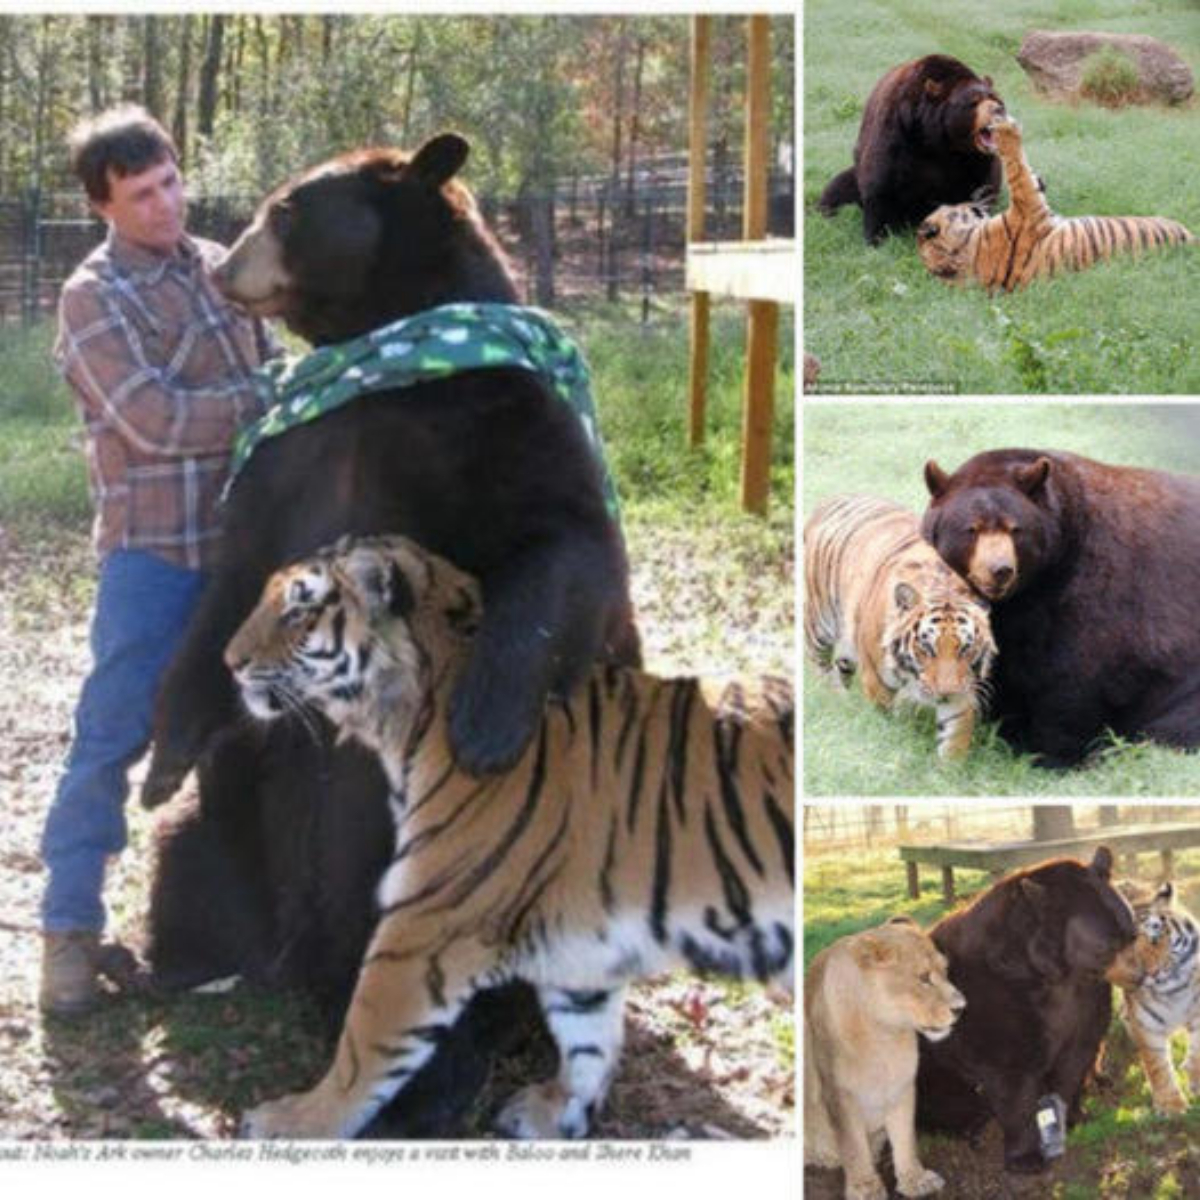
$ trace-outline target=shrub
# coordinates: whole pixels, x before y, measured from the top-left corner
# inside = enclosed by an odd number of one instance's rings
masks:
[[[1108,107],[1118,107],[1135,102],[1139,99],[1141,91],[1140,77],[1137,65],[1126,55],[1113,46],[1107,45],[1087,58],[1083,65],[1080,90],[1082,95]]]

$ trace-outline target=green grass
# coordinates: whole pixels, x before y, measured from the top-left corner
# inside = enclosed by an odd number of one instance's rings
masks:
[[[915,402],[866,404],[811,400],[805,405],[802,513],[808,514],[820,499],[842,492],[862,492],[888,498],[923,512],[928,498],[921,472],[928,458],[950,471],[979,451],[1008,446],[1068,450],[1107,461],[1177,470],[1194,470],[1200,441],[1200,405]],[[1200,756],[1142,744],[1113,747],[1095,764],[1068,773],[1039,770],[1028,756],[1015,755],[988,724],[981,727],[967,759],[947,764],[936,757],[932,721],[928,713],[888,715],[872,706],[858,690],[840,693],[810,669],[804,670],[804,778],[808,796],[853,795],[1200,795]]]
[[[1147,33],[1169,42],[1196,68],[1200,63],[1200,29],[1191,0],[1166,0],[1133,8],[1121,0],[1081,0],[1056,6],[1033,0],[990,6],[949,7],[934,0],[812,0],[805,9],[805,349],[822,360],[821,389],[834,392],[1085,393],[1200,393],[1200,361],[1191,349],[1200,319],[1200,293],[1195,286],[1198,250],[1193,246],[1038,283],[1019,293],[990,299],[980,288],[952,289],[924,272],[910,235],[891,237],[878,249],[863,244],[859,208],[845,208],[829,221],[816,213],[815,201],[832,175],[849,165],[866,96],[879,77],[898,62],[935,52],[951,54],[992,79],[1023,126],[1029,161],[1046,182],[1049,202],[1062,215],[1165,215],[1200,233],[1200,192],[1195,188],[1189,148],[1200,142],[1200,107],[1139,106],[1116,109],[1053,102],[1036,93],[1014,58],[1024,32],[1039,27]]]

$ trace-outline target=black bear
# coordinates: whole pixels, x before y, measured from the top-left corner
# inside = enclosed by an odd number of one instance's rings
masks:
[[[1003,1129],[1005,1168],[1017,1172],[1036,1172],[1046,1165],[1037,1118],[1039,1102],[1052,1095],[1061,1098],[1071,1122],[1079,1120],[1081,1092],[1096,1061],[1111,1018],[1112,988],[1102,975],[1120,951],[1135,939],[1135,922],[1128,904],[1110,884],[1112,857],[1107,847],[1099,847],[1089,866],[1069,859],[1052,860],[1005,877],[964,908],[943,918],[928,932],[948,960],[950,981],[966,996],[966,1008],[949,1036],[936,1044],[921,1039],[917,1089],[919,1126],[973,1136],[994,1116]]]
[[[923,521],[923,535],[992,605],[992,627],[998,648],[991,707],[1005,737],[1018,748],[1037,754],[1040,766],[1061,767],[1078,764],[1108,729],[1125,738],[1147,738],[1182,748],[1200,746],[1200,478],[1152,470],[1108,465],[1066,452],[1010,449],[980,453],[949,476],[931,460],[924,473],[932,499]]]
[[[862,206],[864,239],[875,245],[886,235],[916,226],[938,206],[975,200],[990,204],[998,195],[1003,175],[987,125],[1005,108],[993,89],[991,78],[978,76],[959,60],[943,55],[932,55],[895,67],[881,78],[868,97],[854,151],[854,165],[835,176],[823,190],[817,206],[827,216],[848,203]]]
[[[158,977],[176,983],[233,970],[318,990],[338,1025],[373,923],[373,888],[394,844],[382,775],[368,754],[334,743],[329,729],[311,718],[256,729],[240,715],[221,653],[274,569],[346,534],[402,533],[481,578],[486,607],[472,657],[455,687],[451,739],[460,764],[478,774],[503,768],[522,752],[548,696],[567,689],[595,657],[631,664],[639,659],[622,537],[606,502],[604,474],[585,423],[542,374],[510,366],[488,366],[368,394],[258,445],[235,479],[225,513],[225,555],[162,687],[144,801],[151,805],[172,796],[187,769],[199,763],[200,804],[166,829],[153,885],[149,953]],[[444,305],[515,306],[518,294],[501,253],[456,174],[469,152],[464,138],[442,133],[410,156],[393,150],[358,151],[313,169],[269,195],[214,277],[225,294],[251,311],[276,316],[319,346],[353,340],[412,314],[445,313]],[[441,1116],[465,1105],[485,1063],[475,1054],[470,1015],[429,1067],[434,1083],[406,1094],[407,1134],[445,1131]]]

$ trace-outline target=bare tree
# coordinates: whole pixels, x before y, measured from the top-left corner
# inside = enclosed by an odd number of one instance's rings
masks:
[[[218,13],[207,17],[208,25],[204,55],[200,71],[197,122],[197,132],[202,137],[207,138],[212,136],[215,124],[220,69],[226,17]]]
[[[189,12],[183,17],[180,31],[179,64],[174,115],[172,123],[172,134],[182,162],[186,164],[188,155],[188,118],[191,84],[191,47],[194,16]]]
[[[144,105],[156,118],[163,119],[162,57],[160,48],[161,32],[159,17],[148,15],[142,18],[143,26],[142,99]]]

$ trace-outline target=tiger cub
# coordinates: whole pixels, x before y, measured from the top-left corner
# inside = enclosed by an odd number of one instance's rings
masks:
[[[986,210],[975,204],[941,205],[917,228],[918,250],[927,269],[940,278],[957,284],[977,279],[990,290],[1014,290],[1037,278],[1054,275],[1059,270],[1080,270],[1119,254],[1196,240],[1189,230],[1180,223],[1163,217],[1060,217],[1052,212],[1025,158],[1019,126],[1010,118],[998,117],[988,127],[1001,159],[1010,193],[1010,207],[1001,215],[988,217]]]
[[[261,1105],[248,1114],[242,1129],[251,1137],[349,1137],[415,1075],[474,992],[518,977],[534,984],[562,1058],[558,1079],[523,1090],[501,1111],[500,1129],[519,1137],[583,1137],[612,1080],[622,1039],[625,987],[630,981],[678,965],[764,980],[789,976],[794,946],[793,698],[790,683],[776,677],[717,686],[697,679],[659,679],[633,669],[597,666],[567,698],[549,703],[533,742],[513,770],[479,779],[457,768],[447,742],[446,713],[451,687],[465,661],[482,609],[475,581],[402,537],[344,541],[272,576],[257,607],[230,641],[225,655],[250,713],[266,720],[305,702],[377,752],[388,778],[396,832],[395,853],[378,889],[381,918],[367,950],[332,1066],[314,1089]]]
[[[1200,930],[1194,917],[1174,901],[1174,886],[1168,881],[1156,890],[1132,881],[1124,881],[1117,886],[1132,906],[1138,926],[1138,938],[1116,961],[1106,977],[1123,988],[1125,1023],[1135,1043],[1157,1110],[1164,1112],[1184,1112],[1189,1105],[1175,1077],[1171,1059],[1170,1038],[1178,1028],[1188,1030],[1189,1049],[1183,1065],[1193,1098],[1200,1099]]]
[[[985,604],[921,537],[917,515],[893,502],[862,496],[842,496],[825,501],[814,511],[804,530],[806,604],[804,618],[806,646],[820,670],[845,687],[857,673],[867,697],[886,709],[898,700],[934,707],[937,718],[937,752],[943,758],[959,757],[968,751],[976,717],[986,697],[986,681],[997,652]]]

